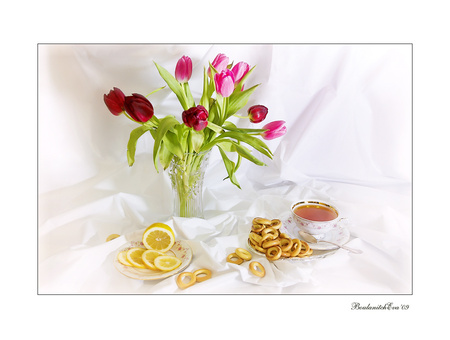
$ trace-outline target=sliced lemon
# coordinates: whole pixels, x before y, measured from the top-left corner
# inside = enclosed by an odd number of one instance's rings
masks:
[[[175,241],[175,237],[172,229],[168,225],[161,223],[154,223],[145,230],[143,235],[143,239],[142,239],[144,246],[148,249],[154,250],[162,252],[166,252],[171,249]]]
[[[167,255],[164,253],[159,251],[148,249],[142,255],[142,259],[145,265],[150,269],[155,270],[159,270],[154,264],[155,257],[156,258],[160,256],[165,255]]]
[[[181,265],[182,261],[178,258],[174,256],[164,255],[155,258],[154,263],[155,267],[163,271],[170,271],[175,269]]]
[[[117,258],[119,262],[120,263],[126,266],[132,266],[132,265],[127,259],[127,251],[125,250],[123,251],[122,251],[118,254]]]
[[[147,268],[144,263],[142,258],[142,254],[147,250],[145,248],[137,247],[133,247],[128,250],[126,254],[126,257],[128,261],[133,267],[142,268],[144,269]]]

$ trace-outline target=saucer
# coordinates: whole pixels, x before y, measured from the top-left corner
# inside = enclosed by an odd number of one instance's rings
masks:
[[[327,241],[335,243],[339,245],[343,245],[350,240],[350,233],[348,229],[344,226],[342,221],[339,221],[330,231],[326,233],[322,239],[323,241]],[[298,233],[299,229],[295,222],[291,216],[287,218],[282,220],[283,226],[286,230],[288,234],[295,238],[305,241]],[[310,247],[314,250],[328,250],[337,249],[340,247],[324,242],[320,242],[316,243],[308,243]]]

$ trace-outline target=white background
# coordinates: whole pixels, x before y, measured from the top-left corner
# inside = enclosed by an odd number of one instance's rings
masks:
[[[36,195],[31,194],[31,199],[23,204],[23,196],[30,196],[30,188],[35,188],[36,174],[34,165],[36,158],[36,148],[32,147],[37,139],[35,126],[36,80],[36,42],[130,42],[179,42],[181,35],[186,42],[199,41],[249,42],[238,33],[249,30],[254,42],[414,42],[414,80],[414,156],[414,206],[425,207],[414,212],[415,241],[418,246],[425,238],[424,233],[429,226],[440,226],[440,218],[422,214],[430,200],[436,196],[436,190],[428,193],[428,189],[438,187],[438,193],[446,193],[448,185],[444,180],[449,165],[433,163],[434,156],[445,155],[441,149],[447,135],[444,120],[448,85],[441,82],[448,77],[448,51],[443,44],[442,35],[446,28],[440,1],[436,1],[425,8],[417,8],[409,2],[399,1],[388,5],[378,2],[376,6],[364,6],[349,2],[350,7],[339,4],[321,4],[317,8],[307,7],[300,11],[287,11],[285,5],[264,14],[250,3],[242,11],[264,18],[265,25],[255,25],[246,19],[247,26],[229,34],[219,34],[217,29],[205,30],[201,21],[190,21],[189,32],[184,24],[184,34],[180,35],[178,26],[162,35],[160,29],[167,26],[167,20],[158,21],[153,13],[170,13],[174,22],[182,23],[186,16],[184,10],[174,13],[164,6],[138,12],[141,20],[133,20],[132,28],[125,32],[123,16],[117,21],[102,8],[102,12],[80,10],[79,16],[65,16],[60,4],[52,7],[52,14],[61,11],[61,15],[35,15],[49,3],[41,4],[39,8],[28,7],[28,22],[36,24],[18,37],[10,38],[5,45],[9,53],[2,54],[2,66],[8,80],[3,92],[10,95],[5,112],[12,121],[4,126],[12,127],[2,141],[6,167],[3,179],[10,200],[22,203],[7,212],[7,220],[13,227],[7,228],[6,240],[23,240],[23,230],[32,231],[36,221],[32,212],[25,218],[22,210],[36,211]],[[436,311],[438,325],[441,294],[444,288],[439,260],[445,253],[445,248],[434,247],[431,256],[424,257],[416,253],[414,260],[414,296],[302,296],[295,300],[307,304],[313,315],[326,312],[330,326],[321,332],[331,335],[336,328],[350,319],[354,320],[356,330],[350,338],[360,337],[366,329],[361,325],[373,324],[372,315],[349,311],[349,304],[354,300],[376,304],[391,300],[412,305],[409,314],[376,314],[377,321],[387,326],[399,326],[390,335],[428,334],[439,329],[425,324],[409,322],[411,316],[426,316]],[[11,274],[5,284],[4,292],[17,292],[17,297],[28,298],[29,308],[25,313],[18,302],[11,304],[10,316],[25,316],[32,321],[36,329],[46,329],[49,338],[55,338],[72,325],[66,314],[57,312],[63,307],[75,312],[78,318],[82,314],[85,327],[96,326],[91,334],[108,334],[116,339],[130,333],[130,328],[115,329],[110,334],[108,325],[113,324],[118,311],[130,306],[144,306],[151,301],[160,301],[158,309],[167,312],[180,301],[174,298],[136,297],[130,300],[124,297],[64,297],[56,299],[36,296],[33,269],[24,279],[12,279],[23,276],[14,274],[19,265],[9,262],[6,268]],[[26,251],[21,252],[20,263],[26,263],[36,255],[36,239],[31,236],[24,239]],[[249,305],[249,301],[257,302],[255,298],[228,297],[217,297],[220,302],[231,301],[223,306]],[[223,324],[223,308],[212,313],[205,323],[213,326],[210,330]],[[195,296],[195,300],[183,298],[190,306],[210,303],[210,297]],[[371,329],[372,339],[385,334],[384,330],[376,327]],[[19,28],[20,20],[13,20],[3,29]],[[93,304],[92,298],[103,307],[85,309],[84,304]],[[178,320],[181,329],[189,327],[191,320]],[[283,18],[277,25],[266,25],[273,22],[274,13]],[[13,10],[13,18],[23,18],[23,10]],[[17,143],[18,136],[27,136],[24,143]],[[17,323],[10,323],[12,329],[21,332]],[[71,335],[78,337],[85,332],[73,331]],[[200,315],[202,307],[191,307]],[[309,323],[317,319],[303,316]],[[266,296],[267,300],[277,298]],[[347,10],[336,11],[342,7]]]

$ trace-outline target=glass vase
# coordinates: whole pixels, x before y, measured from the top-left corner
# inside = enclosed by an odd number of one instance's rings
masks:
[[[176,156],[173,157],[169,167],[169,176],[171,183],[173,195],[173,212],[174,216],[185,217],[196,217],[203,218],[203,204],[202,197],[204,176],[208,163],[210,152],[203,153],[186,153],[182,159]]]

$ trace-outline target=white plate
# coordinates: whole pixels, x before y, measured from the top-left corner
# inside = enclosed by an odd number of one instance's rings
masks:
[[[114,258],[114,265],[117,270],[124,275],[130,278],[141,280],[156,280],[166,278],[176,274],[186,268],[190,263],[192,259],[192,250],[189,245],[184,241],[180,240],[175,242],[172,248],[166,253],[169,255],[173,255],[179,258],[182,262],[180,266],[174,270],[165,272],[163,271],[156,271],[149,269],[142,269],[123,265],[118,261],[117,256],[121,251],[127,250],[133,247],[144,247],[143,243],[139,241],[132,241],[128,242],[117,251]]]
[[[335,243],[339,245],[343,245],[349,241],[350,237],[350,233],[348,229],[343,225],[343,221],[339,221],[336,226],[332,228],[329,232],[325,234],[323,240]],[[293,238],[298,238],[305,241],[298,233],[299,229],[291,216],[286,219],[282,220],[283,226],[289,235]],[[310,247],[314,250],[328,250],[337,249],[340,247],[324,242],[317,243],[308,243]]]

